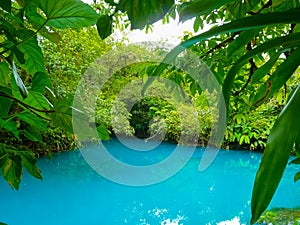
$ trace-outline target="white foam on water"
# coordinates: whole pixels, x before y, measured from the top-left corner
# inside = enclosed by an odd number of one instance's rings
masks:
[[[217,225],[247,225],[245,224],[240,222],[240,218],[236,216],[237,217],[232,218],[234,219],[224,221],[218,222]]]

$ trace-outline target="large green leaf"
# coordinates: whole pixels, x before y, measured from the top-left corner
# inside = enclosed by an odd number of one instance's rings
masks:
[[[289,159],[290,153],[300,131],[300,119],[299,115],[300,95],[300,84],[281,113],[275,123],[270,133],[265,151],[264,151],[259,169],[256,175],[252,196],[251,206],[252,214],[251,224],[255,223],[260,216],[267,207],[271,200],[277,188]]]
[[[196,0],[194,1],[186,2],[181,5],[179,9],[180,22],[181,21],[185,21],[196,16],[200,16],[207,13],[211,12],[211,11],[220,7],[230,2],[232,2],[235,0]]]
[[[266,82],[258,89],[257,93],[253,99],[253,105],[256,107],[260,105],[269,98],[272,97],[274,93],[278,91],[287,81],[298,67],[300,64],[299,60],[300,56],[300,47],[298,47],[295,51],[294,50],[290,56],[280,65],[278,67],[276,70]]]
[[[28,71],[28,73],[33,75],[37,72],[44,72],[45,70],[44,59],[41,48],[39,47],[37,39],[34,35],[34,33],[35,32],[26,30],[25,32],[24,30],[24,34],[20,35],[23,40],[26,40],[20,44],[17,48],[24,54],[25,63],[21,66],[24,68]]]
[[[58,28],[79,28],[87,26],[95,25],[97,20],[99,16],[88,4],[86,4],[79,0],[34,0],[34,2],[38,8],[42,10],[42,15],[37,15],[36,8],[33,7],[31,1],[25,2],[28,3],[27,8],[26,14],[30,21],[36,24],[50,26]]]
[[[159,20],[169,11],[171,7],[174,3],[174,0],[121,0],[116,8],[123,12],[127,12],[127,14],[131,23],[131,28],[134,29],[139,29],[143,28],[147,25],[151,24]]]

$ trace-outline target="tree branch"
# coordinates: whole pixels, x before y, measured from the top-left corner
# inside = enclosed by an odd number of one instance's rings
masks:
[[[264,9],[269,7],[272,6],[272,0],[270,0],[265,4],[264,4],[260,10],[256,12],[251,11],[247,12],[248,14],[252,16],[258,14]]]
[[[37,116],[45,120],[50,121],[49,119],[44,117],[37,113],[37,112],[48,113],[54,113],[57,111],[53,110],[45,110],[39,109],[29,105],[14,97],[2,92],[0,92],[0,97],[8,98],[13,100],[17,102],[21,105],[28,109],[30,111]]]
[[[250,69],[249,76],[246,82],[242,88],[238,91],[237,90],[234,94],[234,96],[238,96],[240,93],[244,91],[250,82],[254,73],[257,68],[257,67],[252,57],[250,60],[249,58],[249,62],[251,66]],[[249,44],[248,42],[247,49],[248,51],[252,50],[251,41]]]
[[[204,54],[199,57],[202,58],[208,55],[221,48],[225,46],[227,46],[225,45],[233,41],[236,36],[242,32],[240,31],[237,32],[233,33],[234,34],[230,37],[226,39],[217,45],[213,48],[212,48],[207,52]]]

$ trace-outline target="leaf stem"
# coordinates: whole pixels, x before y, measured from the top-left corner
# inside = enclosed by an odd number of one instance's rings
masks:
[[[37,113],[37,112],[48,113],[54,113],[57,111],[53,110],[47,110],[39,109],[29,105],[14,97],[2,92],[0,92],[0,97],[8,98],[13,100],[17,102],[21,105],[28,109],[29,110],[34,114],[39,117],[45,120],[50,121],[49,119],[44,117]]]

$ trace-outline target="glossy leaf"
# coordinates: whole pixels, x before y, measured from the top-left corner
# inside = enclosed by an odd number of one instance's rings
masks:
[[[184,22],[185,21],[196,16],[200,16],[204,14],[208,13],[230,2],[232,2],[235,0],[195,0],[197,1],[192,1],[183,3],[180,7],[179,10],[180,21]]]
[[[113,20],[112,22],[112,17],[108,15],[103,15],[101,16],[100,16],[97,22],[97,27],[98,33],[102,40],[106,38],[112,34],[112,30],[113,26],[112,27]]]
[[[121,0],[118,5],[117,9],[123,12],[127,12],[127,14],[131,23],[131,28],[134,29],[141,29],[145,27],[147,25],[149,25],[161,19],[170,9],[174,3],[174,0],[153,0],[149,1],[141,0]]]
[[[8,225],[6,223],[0,222],[0,225]]]
[[[32,22],[36,24],[50,26],[58,28],[79,28],[96,24],[98,18],[98,14],[87,4],[83,3],[82,1],[76,0],[50,0],[52,1],[44,0],[35,0],[34,2],[37,6],[37,7],[41,9],[46,18],[45,17],[42,21],[43,15],[36,16],[36,8],[34,12],[34,7],[30,4],[26,7],[30,7],[28,11],[27,10],[27,15]]]
[[[259,169],[256,175],[252,196],[251,206],[252,214],[251,224],[255,223],[257,220],[267,207],[271,200],[281,179],[289,159],[290,153],[299,133],[300,129],[299,104],[300,104],[300,84],[291,98],[277,119],[269,135],[265,151],[264,151]]]

